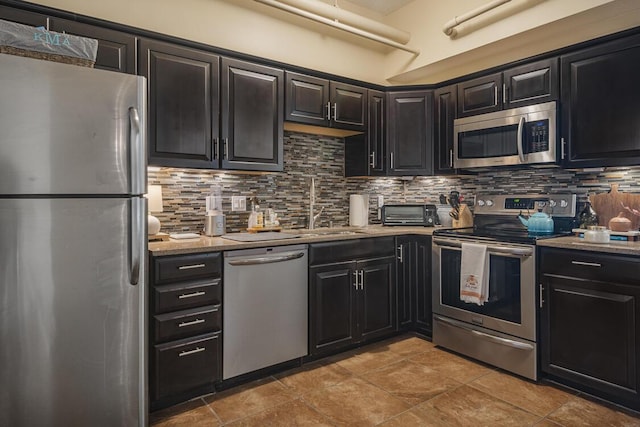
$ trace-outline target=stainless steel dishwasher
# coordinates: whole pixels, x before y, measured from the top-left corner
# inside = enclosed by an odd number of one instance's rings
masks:
[[[223,325],[223,379],[227,379],[263,368],[304,356],[308,353],[308,262],[306,245],[294,245],[224,252]]]

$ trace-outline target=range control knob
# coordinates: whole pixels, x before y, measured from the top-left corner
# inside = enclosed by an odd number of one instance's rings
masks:
[[[554,200],[550,200],[549,203],[550,207],[555,207],[557,204],[558,203]]]
[[[478,206],[484,206],[485,204],[484,200],[478,200],[477,203]]]
[[[486,203],[486,205],[490,207],[494,205],[494,202],[491,200],[487,200]]]
[[[568,206],[568,202],[566,200],[562,199],[560,201],[560,205],[562,208],[566,208]]]

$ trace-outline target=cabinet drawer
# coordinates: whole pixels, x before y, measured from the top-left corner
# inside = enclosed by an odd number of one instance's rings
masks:
[[[213,278],[220,277],[221,273],[221,253],[205,253],[203,254],[197,254],[160,257],[154,259],[154,284],[160,284],[205,278]]]
[[[221,328],[221,317],[219,305],[212,305],[203,307],[164,314],[155,315],[153,319],[154,336],[155,342],[163,342],[180,339],[209,332],[218,332]]]
[[[221,279],[217,279],[205,282],[197,282],[183,283],[161,286],[157,286],[153,288],[155,308],[153,313],[157,314],[197,307],[208,305],[219,305],[221,301]]]
[[[603,281],[624,284],[638,284],[638,267],[640,263],[640,258],[636,257],[606,254],[608,253],[574,250],[568,250],[541,248],[541,269],[543,274],[553,274],[599,281]]]
[[[185,392],[193,388],[212,384],[220,378],[220,352],[221,338],[220,333],[202,335],[198,337],[154,346],[154,356],[155,360],[153,376],[155,387],[152,387],[154,400],[160,399]]]

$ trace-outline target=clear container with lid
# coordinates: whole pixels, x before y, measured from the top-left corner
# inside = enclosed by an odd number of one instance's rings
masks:
[[[585,241],[595,243],[608,243],[610,240],[610,231],[606,227],[602,226],[589,226],[587,230],[584,233],[584,237]]]

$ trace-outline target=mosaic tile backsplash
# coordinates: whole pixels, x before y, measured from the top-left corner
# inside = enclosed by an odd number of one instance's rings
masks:
[[[148,168],[149,184],[161,184],[163,193],[163,213],[153,213],[161,220],[163,232],[201,232],[204,225],[205,199],[213,185],[221,186],[223,195],[223,207],[227,223],[227,232],[245,231],[248,221],[251,197],[257,197],[261,208],[273,207],[284,228],[304,228],[308,227],[309,193],[311,177],[315,177],[316,199],[316,214],[322,206],[324,210],[318,220],[317,227],[346,226],[349,221],[349,194],[370,194],[369,224],[377,223],[376,196],[383,195],[385,203],[438,203],[438,195],[456,189],[470,201],[478,193],[543,193],[572,192],[578,195],[579,208],[586,200],[589,193],[608,192],[611,183],[618,183],[620,192],[640,193],[640,167],[611,169],[600,172],[576,171],[557,168],[538,169],[496,170],[467,176],[398,178],[344,178],[344,139],[301,133],[285,132],[284,145],[284,172],[259,174],[239,173],[190,169]],[[231,197],[235,196],[247,196],[247,212],[231,212]]]

